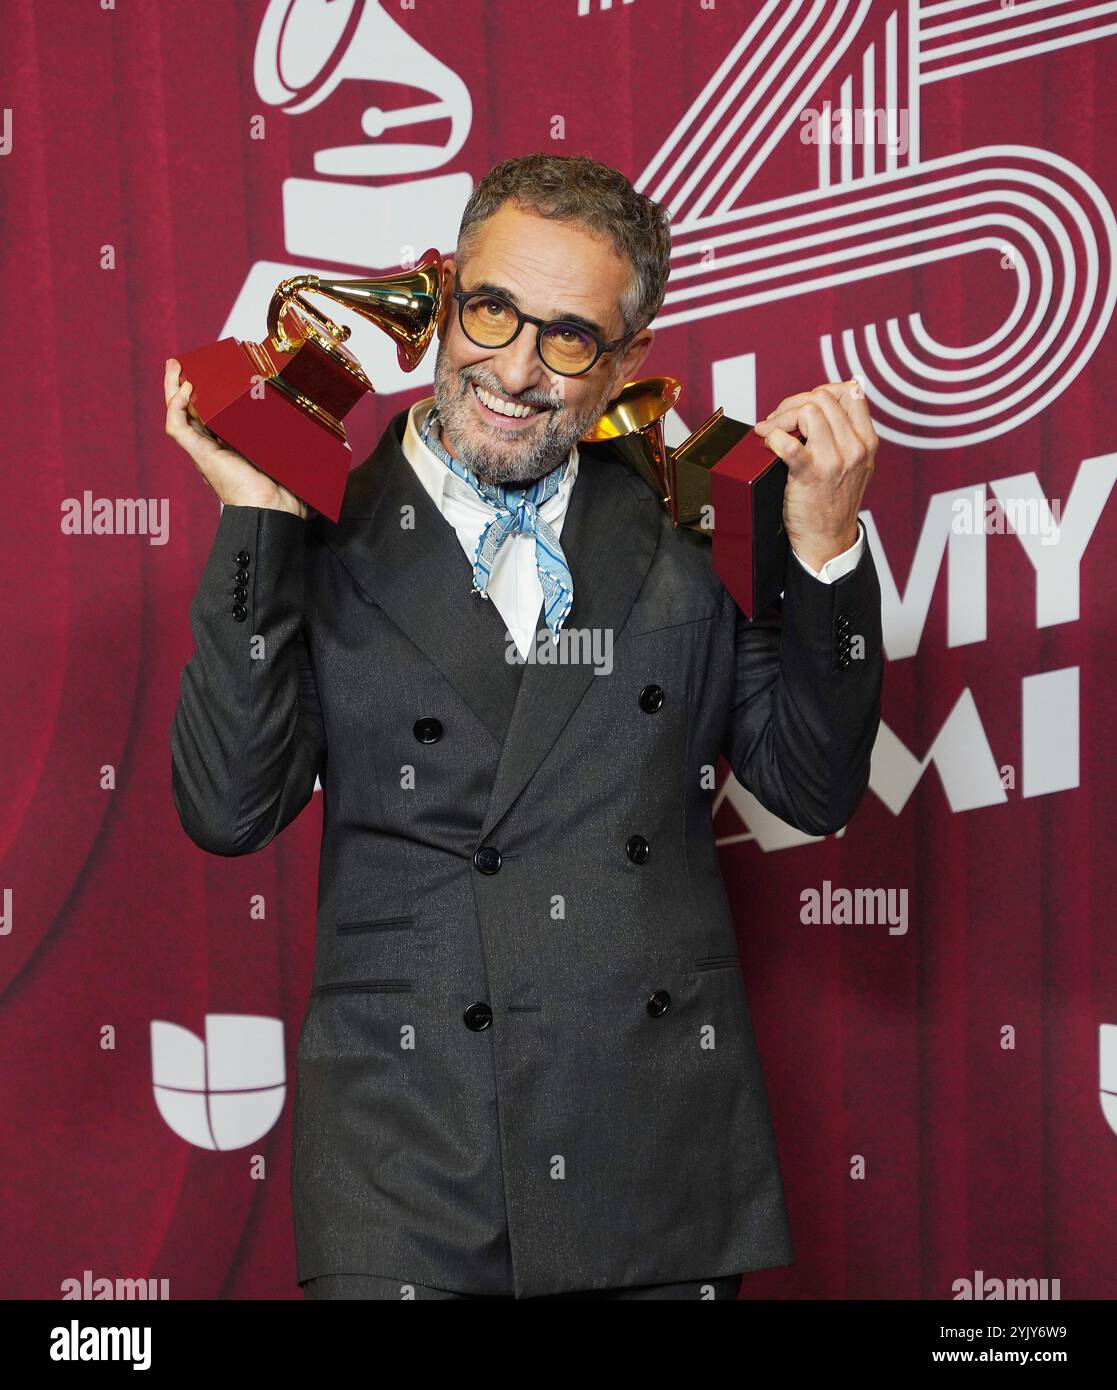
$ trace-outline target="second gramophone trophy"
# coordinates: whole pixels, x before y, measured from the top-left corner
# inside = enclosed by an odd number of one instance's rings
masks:
[[[282,281],[273,295],[267,317],[268,336],[261,342],[243,342],[230,337],[182,356],[180,378],[193,384],[189,413],[214,436],[330,520],[337,521],[350,467],[366,458],[376,443],[374,387],[345,343],[351,329],[334,323],[303,297],[308,291],[323,295],[383,329],[396,342],[400,368],[414,371],[432,340],[442,306],[443,265],[439,252],[430,248],[412,270],[379,278],[327,279],[305,274]]]
[[[789,547],[781,513],[788,468],[750,426],[725,415],[721,407],[674,450],[665,445],[662,421],[681,395],[682,385],[672,377],[651,377],[628,382],[593,429],[583,438],[588,442],[610,441],[654,490],[677,528],[681,526],[712,536],[714,570],[743,613],[751,619],[777,601],[782,590]]]

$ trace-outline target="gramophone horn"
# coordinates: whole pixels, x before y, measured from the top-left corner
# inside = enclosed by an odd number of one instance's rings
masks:
[[[439,252],[431,247],[412,270],[381,277],[350,279],[326,279],[313,275],[296,276],[281,282],[272,298],[268,313],[268,331],[273,348],[289,354],[305,339],[292,339],[280,321],[289,305],[294,307],[324,330],[325,340],[308,322],[303,324],[327,350],[348,340],[350,328],[336,324],[303,296],[312,291],[331,299],[378,326],[396,342],[400,369],[411,372],[423,357],[434,335],[442,302],[443,262]],[[300,321],[297,316],[288,316],[285,322]]]
[[[628,381],[594,427],[583,438],[585,442],[626,441],[629,447],[621,450],[655,490],[671,512],[673,524],[678,525],[674,468],[664,440],[663,423],[667,413],[676,403],[682,391],[681,383],[672,377],[661,376]]]

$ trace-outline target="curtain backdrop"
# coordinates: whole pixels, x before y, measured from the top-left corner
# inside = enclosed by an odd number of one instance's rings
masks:
[[[720,765],[716,824],[773,1111],[798,1261],[745,1279],[745,1298],[951,1298],[976,1279],[1049,1279],[1063,1298],[1117,1297],[1117,878],[1105,817],[1117,791],[1114,697],[1117,399],[1113,337],[1117,4],[804,0],[333,0],[3,1],[0,83],[0,283],[8,328],[0,342],[3,431],[3,697],[0,817],[1,1296],[54,1298],[87,1279],[168,1279],[171,1298],[297,1298],[288,1189],[294,1052],[312,966],[321,795],[265,852],[233,860],[202,854],[180,830],[170,792],[169,726],[191,640],[187,610],[219,519],[216,499],[164,431],[163,362],[225,335],[261,339],[269,293],[286,273],[385,274],[431,244],[449,254],[468,192],[496,161],[536,150],[589,154],[620,169],[673,212],[673,271],[646,374],[672,374],[685,385],[667,437],[676,444],[718,407],[748,421],[794,391],[859,375],[883,440],[862,514],[882,581],[888,662],[871,788],[848,829],[814,841],[769,818]],[[382,422],[431,390],[434,351],[407,377],[384,336],[362,324],[351,343],[377,385]]]

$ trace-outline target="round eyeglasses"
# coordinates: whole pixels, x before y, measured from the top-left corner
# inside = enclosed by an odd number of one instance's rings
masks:
[[[537,326],[536,351],[546,367],[555,374],[571,377],[583,375],[591,369],[603,354],[615,350],[635,335],[636,329],[609,343],[583,325],[562,320],[546,321],[523,312],[505,298],[492,292],[454,290],[451,295],[458,303],[459,323],[466,337],[477,346],[493,349],[503,348],[516,339],[525,322]]]

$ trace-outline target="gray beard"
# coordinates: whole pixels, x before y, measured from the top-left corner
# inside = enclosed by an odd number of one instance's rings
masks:
[[[438,411],[443,445],[481,479],[494,485],[524,487],[551,472],[567,459],[574,444],[593,427],[604,412],[609,398],[608,386],[603,390],[599,401],[591,401],[583,411],[577,412],[562,404],[556,405],[537,431],[533,426],[531,443],[513,440],[513,451],[478,445],[469,433],[471,417],[476,431],[476,411],[468,397],[470,377],[463,381],[451,366],[440,341],[435,364],[435,406]]]

